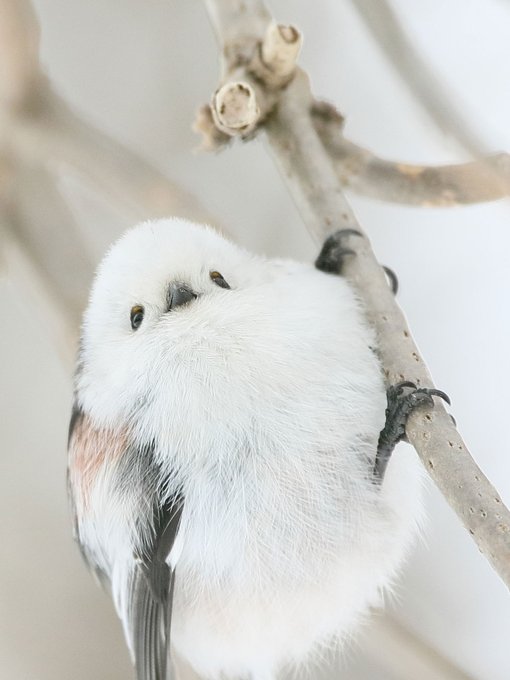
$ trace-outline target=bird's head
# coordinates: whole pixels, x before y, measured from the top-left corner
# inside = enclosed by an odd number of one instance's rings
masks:
[[[175,376],[198,357],[192,346],[206,352],[211,350],[211,338],[221,325],[222,311],[230,307],[229,297],[237,290],[249,287],[261,273],[259,260],[210,229],[177,218],[144,223],[130,230],[114,244],[100,265],[92,289],[88,307],[85,313],[76,383],[78,398],[86,402],[86,408],[107,425],[131,415],[134,408],[150,399],[158,373],[172,368]]]

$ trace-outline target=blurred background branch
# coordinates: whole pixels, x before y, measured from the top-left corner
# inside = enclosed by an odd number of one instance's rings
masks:
[[[58,187],[59,175],[69,167],[125,216],[126,223],[133,225],[142,220],[172,215],[214,223],[214,219],[200,206],[199,201],[167,178],[138,155],[81,119],[52,89],[40,68],[38,53],[39,45],[39,28],[30,0],[0,0],[0,193],[4,226],[2,242],[4,264],[22,287],[38,302],[46,292],[48,308],[62,318],[51,325],[62,356],[69,360],[76,340],[81,316],[95,266],[88,257],[73,215]],[[19,279],[23,272],[26,278],[23,284]]]
[[[396,13],[388,0],[350,0],[384,55],[390,62],[415,97],[442,131],[452,136],[475,158],[483,154],[483,144],[465,116],[451,100],[449,94],[431,68],[421,56],[410,38],[402,28]]]

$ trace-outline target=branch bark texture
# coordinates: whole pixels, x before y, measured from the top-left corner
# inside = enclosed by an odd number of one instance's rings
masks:
[[[435,409],[416,412],[408,421],[407,435],[433,480],[501,578],[510,587],[510,514],[494,488],[476,464],[442,404],[436,402]],[[313,118],[314,102],[306,74],[297,68],[294,77],[288,86],[280,91],[277,104],[265,125],[272,150],[310,232],[317,241],[322,241],[332,231],[342,228],[362,230],[344,195],[334,164],[317,131]],[[433,387],[431,377],[413,340],[404,316],[393,297],[367,238],[352,236],[350,245],[357,253],[346,266],[345,273],[363,300],[368,317],[377,330],[381,357],[388,385],[409,379],[421,386]],[[270,19],[262,1],[244,2],[239,35],[236,30],[237,17],[234,8],[238,3],[233,0],[207,0],[214,26],[225,56],[224,81],[234,69],[238,80],[240,59],[234,55],[238,38],[230,42],[232,36],[246,35],[249,25],[247,13],[252,11],[254,18],[249,41],[255,51],[262,42]],[[251,57],[242,51],[243,63],[249,65]],[[266,16],[266,26],[261,25],[260,16]],[[246,79],[253,78],[248,66]]]

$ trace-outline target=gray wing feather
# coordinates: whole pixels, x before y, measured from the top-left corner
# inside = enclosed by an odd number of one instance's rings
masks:
[[[144,533],[151,537],[138,554],[133,554],[133,565],[122,586],[125,605],[120,606],[120,613],[135,661],[137,680],[169,680],[169,655],[171,616],[175,574],[166,561],[171,550],[178,530],[183,503],[182,495],[177,494],[168,500],[163,500],[161,490],[167,488],[168,484],[155,460],[154,445],[134,446],[126,441],[126,448],[116,461],[110,462],[114,467],[112,492],[130,499],[137,497],[142,500],[141,506],[147,507],[147,498],[152,500],[152,517],[139,517]],[[88,566],[101,577],[102,585],[110,585],[111,575],[103,573],[80,539],[79,520],[74,504],[74,495],[69,474],[68,482],[75,523],[75,534]],[[90,426],[83,411],[74,404],[69,430],[69,452],[74,451],[73,437],[82,430]],[[91,449],[87,454],[94,455],[100,453],[96,448],[102,446],[101,437],[88,437],[87,442]]]

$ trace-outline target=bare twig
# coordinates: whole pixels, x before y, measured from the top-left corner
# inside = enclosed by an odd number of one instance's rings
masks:
[[[369,151],[347,140],[342,133],[343,119],[332,106],[323,102],[317,102],[313,108],[313,122],[320,137],[333,162],[339,180],[343,187],[361,195],[381,200],[422,207],[448,207],[497,200],[510,196],[510,155],[503,153],[493,155],[480,160],[459,164],[440,166],[427,166],[389,161],[379,158]]]
[[[433,410],[423,410],[413,415],[408,422],[407,435],[434,481],[487,558],[506,584],[510,586],[510,514],[493,487],[477,466],[443,406],[437,403]],[[268,121],[267,132],[274,153],[309,230],[318,241],[335,229],[346,227],[361,228],[344,196],[331,160],[315,128],[311,113],[314,103],[306,75],[299,70],[289,86],[281,92],[276,113]],[[432,380],[408,329],[404,316],[386,284],[383,271],[377,262],[366,237],[352,245],[358,254],[346,267],[346,274],[363,299],[368,316],[378,332],[380,353],[388,384],[393,384],[402,380],[411,380],[422,386],[432,386]],[[240,60],[236,56],[236,46],[239,42],[233,0],[208,0],[215,28],[226,56],[225,74],[234,68],[238,74]],[[254,11],[253,31],[248,39],[254,51],[262,38],[261,14],[266,17],[266,27],[270,21],[262,1],[250,0],[242,14],[242,35],[246,37],[249,26],[248,13]],[[243,63],[249,63],[249,56],[242,50]]]

